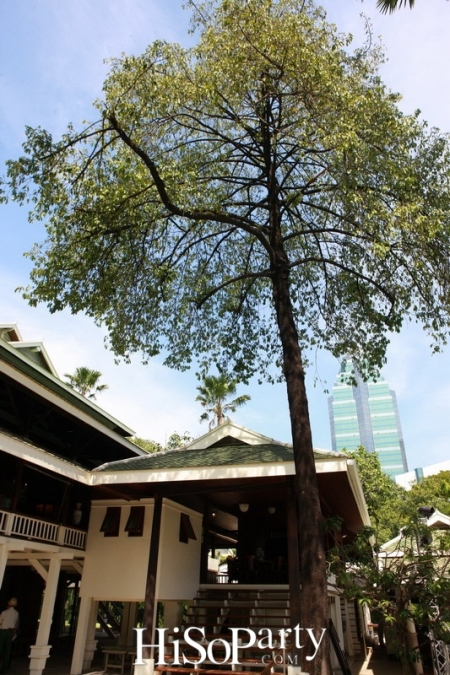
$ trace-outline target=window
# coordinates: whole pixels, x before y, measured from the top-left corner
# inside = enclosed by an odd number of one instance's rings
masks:
[[[120,507],[107,507],[107,511],[100,529],[100,532],[103,532],[105,537],[118,537],[119,532],[121,509]]]
[[[182,543],[189,543],[189,539],[196,540],[197,538],[194,531],[189,517],[187,514],[181,513],[180,518],[179,541]]]
[[[134,536],[142,536],[143,532],[144,519],[145,513],[145,506],[132,506],[130,510],[130,514],[126,523],[125,530],[128,534],[129,537]]]

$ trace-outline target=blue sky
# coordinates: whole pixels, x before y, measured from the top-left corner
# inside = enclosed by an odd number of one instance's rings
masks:
[[[192,38],[187,35],[189,13],[182,10],[182,0],[131,0],[0,0],[0,174],[5,160],[19,155],[25,126],[41,126],[58,136],[70,121],[77,126],[95,116],[91,103],[101,94],[102,83],[109,69],[105,60],[123,53],[141,53],[149,42],[159,38],[187,43]],[[0,207],[0,323],[17,322],[25,340],[43,339],[60,376],[82,365],[100,369],[109,388],[98,400],[100,405],[144,436],[163,442],[174,430],[198,435],[207,429],[199,424],[200,406],[195,402],[197,381],[193,373],[170,372],[158,359],[143,367],[137,354],[130,364],[115,364],[113,355],[104,349],[104,332],[84,316],[72,316],[69,311],[50,316],[45,307],[29,308],[15,289],[28,283],[29,264],[22,254],[45,235],[41,223],[28,224],[26,208],[10,205]],[[404,9],[392,16],[381,16],[375,8],[375,0],[327,0],[323,4],[340,30],[353,33],[356,45],[362,43],[364,32],[363,12],[372,22],[374,39],[380,35],[389,60],[383,67],[381,75],[390,88],[403,94],[402,107],[407,113],[419,108],[431,125],[450,131],[450,43],[449,39],[450,3],[443,0],[417,0],[415,10]],[[397,393],[410,469],[450,458],[450,348],[443,354],[431,357],[428,337],[416,326],[410,326],[392,340],[383,374]],[[281,440],[289,440],[290,435],[285,386],[253,383],[249,388],[241,387],[240,393],[249,393],[253,400],[233,416],[234,421]],[[339,366],[335,359],[321,352],[307,374],[314,446],[327,448],[331,446],[325,385],[331,387]]]

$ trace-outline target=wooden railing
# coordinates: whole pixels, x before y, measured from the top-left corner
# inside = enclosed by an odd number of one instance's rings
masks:
[[[338,635],[334,625],[332,619],[329,619],[329,629],[330,641],[335,653],[339,663],[343,675],[352,675],[350,667],[345,653],[340,644]]]
[[[22,538],[46,542],[83,550],[85,549],[86,533],[82,530],[61,525],[56,524],[33,517],[0,510],[0,534],[8,536],[17,536]]]

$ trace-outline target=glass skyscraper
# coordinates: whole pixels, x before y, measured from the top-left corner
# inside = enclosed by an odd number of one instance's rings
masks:
[[[362,444],[368,452],[377,452],[382,469],[392,477],[407,471],[407,463],[395,392],[389,389],[388,383],[382,378],[364,382],[359,374],[354,371],[352,361],[348,359],[343,362],[330,396],[328,400],[333,451],[354,450]],[[345,382],[349,376],[353,376],[357,386]]]

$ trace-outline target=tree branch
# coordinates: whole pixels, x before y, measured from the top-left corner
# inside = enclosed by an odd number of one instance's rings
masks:
[[[156,165],[146,152],[134,142],[120,126],[116,119],[114,114],[111,112],[108,118],[113,127],[123,141],[136,155],[140,157],[149,170],[159,194],[162,202],[170,212],[177,216],[197,221],[209,220],[220,223],[232,225],[244,230],[256,237],[270,254],[270,246],[264,234],[256,223],[252,222],[248,222],[241,218],[225,213],[221,213],[211,210],[193,210],[181,208],[174,204],[170,198],[164,181],[160,175]]]
[[[205,302],[215,294],[226,287],[235,283],[246,279],[269,278],[272,276],[271,269],[267,269],[260,272],[250,273],[246,273],[230,279],[217,286],[206,294],[200,299],[196,301],[196,305],[199,310]]]

